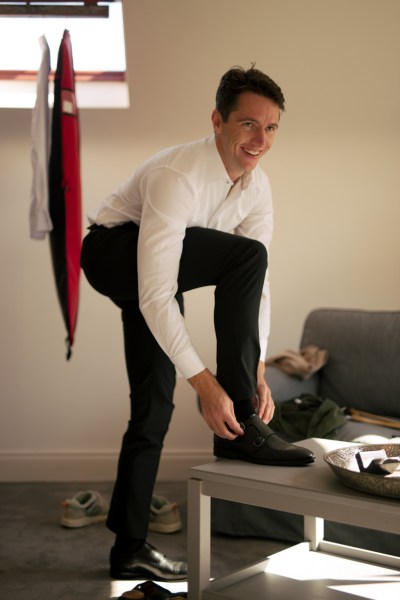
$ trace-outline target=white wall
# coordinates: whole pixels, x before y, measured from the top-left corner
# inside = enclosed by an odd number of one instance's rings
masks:
[[[262,164],[270,175],[275,201],[276,223],[271,259],[272,305],[273,310],[270,353],[297,347],[304,318],[311,309],[322,306],[375,309],[399,309],[400,207],[400,87],[399,76],[400,38],[398,34],[399,0],[281,0],[275,3],[264,0],[204,0],[195,3],[184,0],[127,1],[125,5],[127,56],[131,101],[130,110],[81,110],[82,181],[85,210],[99,201],[144,159],[162,147],[207,135],[211,130],[210,115],[220,74],[235,64],[249,66],[252,60],[280,83],[287,97],[287,112],[282,119],[277,143]],[[82,281],[80,308],[74,354],[70,362],[65,362],[64,329],[55,293],[47,243],[28,239],[28,213],[30,182],[30,110],[0,110],[1,279],[3,288],[0,296],[1,336],[0,480],[111,479],[128,412],[128,390],[123,361],[121,328],[118,311]],[[176,412],[166,443],[160,478],[182,477],[186,466],[209,460],[212,435],[198,416],[193,389],[182,379],[176,389]],[[214,336],[212,326],[212,289],[190,293],[187,298],[187,320],[195,342],[210,368],[214,368]]]

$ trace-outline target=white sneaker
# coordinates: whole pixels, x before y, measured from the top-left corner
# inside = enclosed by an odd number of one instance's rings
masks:
[[[105,521],[107,517],[109,507],[107,501],[102,497],[100,493],[96,491],[89,490],[78,492],[73,498],[65,500],[62,504],[64,511],[59,523],[64,527],[73,528],[77,528],[100,522]]]
[[[168,534],[178,531],[182,528],[182,524],[179,509],[176,502],[171,502],[167,499],[165,497],[153,495],[150,510],[149,529],[156,532]]]

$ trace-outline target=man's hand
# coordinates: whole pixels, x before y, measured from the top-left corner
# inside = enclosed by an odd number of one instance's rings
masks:
[[[264,422],[268,423],[273,418],[275,407],[272,397],[271,392],[265,380],[265,363],[260,361],[258,365],[257,374],[257,384],[258,406],[258,415]]]
[[[210,429],[219,436],[233,441],[238,435],[242,435],[243,431],[236,419],[232,401],[218,382],[208,369],[205,370],[188,379],[188,380],[199,396],[202,414],[203,417]]]

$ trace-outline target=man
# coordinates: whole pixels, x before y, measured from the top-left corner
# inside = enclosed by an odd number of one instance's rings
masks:
[[[231,69],[221,79],[212,116],[213,136],[161,152],[148,160],[89,216],[91,228],[83,243],[82,266],[89,281],[97,291],[111,298],[122,311],[126,363],[131,394],[131,418],[123,439],[116,481],[107,523],[117,537],[110,558],[112,578],[151,578],[164,580],[183,579],[186,575],[186,564],[168,559],[146,542],[150,503],[164,437],[171,419],[176,368],[188,380],[198,394],[203,418],[214,433],[214,455],[241,459],[261,464],[304,465],[315,459],[308,450],[285,443],[266,424],[273,417],[274,405],[264,377],[264,365],[269,327],[269,284],[266,276],[268,247],[272,233],[272,203],[268,179],[258,166],[259,159],[272,147],[284,106],[284,97],[279,87],[266,75],[253,67]],[[215,376],[207,369],[194,347],[185,326],[182,293],[206,285],[215,285],[215,327],[217,343],[217,372]]]

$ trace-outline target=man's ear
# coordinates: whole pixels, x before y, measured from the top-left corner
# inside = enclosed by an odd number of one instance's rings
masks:
[[[220,112],[216,109],[214,109],[211,116],[212,120],[213,128],[215,133],[219,133],[221,132],[221,128],[222,118]]]

